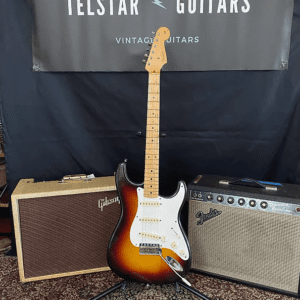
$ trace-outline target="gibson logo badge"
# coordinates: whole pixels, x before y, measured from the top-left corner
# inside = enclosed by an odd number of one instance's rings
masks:
[[[118,197],[116,197],[112,199],[107,199],[107,197],[104,198],[106,199],[99,199],[98,202],[98,208],[102,209],[101,210],[102,212],[104,207],[114,203],[117,202],[120,204],[120,201]]]
[[[197,225],[203,225],[204,222],[209,220],[220,215],[222,212],[223,211],[219,211],[215,209],[213,209],[211,208],[209,213],[205,214],[201,211],[195,214],[196,218],[199,218],[198,222],[197,220]]]

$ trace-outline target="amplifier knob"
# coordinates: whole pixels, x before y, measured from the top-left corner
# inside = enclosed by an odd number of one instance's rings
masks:
[[[193,194],[193,197],[197,198],[195,197],[197,197],[197,193],[195,191]]]
[[[245,204],[245,199],[241,198],[238,200],[238,204],[242,206]]]
[[[223,202],[224,201],[224,197],[222,195],[218,195],[217,198],[218,203],[219,202]]]
[[[260,208],[266,209],[268,206],[267,202],[263,201],[265,202],[261,202],[260,206],[262,207]]]
[[[208,201],[209,199],[209,201],[213,200],[213,195],[212,194],[208,194],[206,197]]]
[[[300,207],[296,207],[296,209],[295,209],[297,213],[300,213]]]
[[[227,200],[227,201],[229,204],[233,204],[234,202],[234,198],[233,197],[229,197]]]
[[[256,205],[256,201],[255,200],[251,200],[249,203],[249,204],[251,207],[255,207]]]

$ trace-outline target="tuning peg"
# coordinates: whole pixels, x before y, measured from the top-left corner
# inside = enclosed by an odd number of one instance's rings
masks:
[[[146,60],[142,60],[143,63],[146,64]]]
[[[150,49],[146,49],[146,51],[150,52]]]
[[[155,35],[156,33],[157,32],[153,32],[151,33]]]
[[[153,43],[152,43],[147,44],[151,47]]]
[[[148,53],[144,54],[144,57],[148,58],[150,56],[147,54]]]

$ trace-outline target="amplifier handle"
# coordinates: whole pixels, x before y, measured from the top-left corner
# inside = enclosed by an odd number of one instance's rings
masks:
[[[95,178],[94,174],[89,175],[83,174],[77,174],[75,175],[67,175],[62,178],[59,182],[60,183],[64,183],[78,181],[90,181],[94,178]]]
[[[243,184],[243,182],[245,182],[253,184],[257,187],[266,189],[267,190],[277,191],[277,187],[275,186],[267,185],[256,180],[248,178],[243,178],[241,179],[234,180],[232,181],[225,180],[221,180],[220,179],[219,184],[224,184],[228,185],[233,184]]]

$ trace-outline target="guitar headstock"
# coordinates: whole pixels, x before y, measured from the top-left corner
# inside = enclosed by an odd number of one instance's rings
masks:
[[[166,27],[160,27],[157,31],[155,36],[153,40],[153,44],[151,45],[151,49],[149,50],[149,54],[144,54],[147,58],[146,65],[145,69],[150,73],[159,73],[161,69],[167,62],[167,58],[165,48],[165,41],[169,39],[170,35],[170,30]]]

